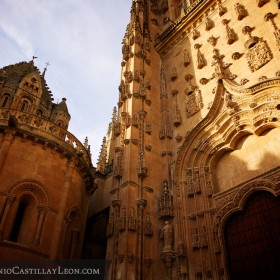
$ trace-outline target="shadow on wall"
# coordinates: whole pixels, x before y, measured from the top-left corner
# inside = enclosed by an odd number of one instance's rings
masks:
[[[225,191],[239,184],[255,177],[280,165],[280,140],[279,142],[280,134],[280,128],[275,128],[265,131],[261,136],[253,135],[246,135],[237,143],[233,151],[224,154],[217,162],[216,169],[215,167],[216,172],[214,175],[218,189],[217,191]]]

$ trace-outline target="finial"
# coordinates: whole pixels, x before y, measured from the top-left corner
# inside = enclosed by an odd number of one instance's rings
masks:
[[[46,62],[45,65],[46,65],[42,74],[42,77],[44,77],[47,70],[47,67],[50,65],[49,62]]]
[[[84,147],[87,149],[89,145],[88,144],[88,137],[86,135],[84,142]]]

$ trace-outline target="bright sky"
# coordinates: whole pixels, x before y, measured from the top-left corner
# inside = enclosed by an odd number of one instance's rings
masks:
[[[88,136],[95,166],[99,154],[103,136],[106,134],[113,110],[118,101],[121,64],[121,43],[125,33],[126,27],[130,19],[130,11],[132,0],[23,0],[0,0],[0,8],[1,12],[0,23],[0,68],[12,64],[23,61],[30,61],[34,54],[38,57],[34,62],[42,73],[46,62],[50,63],[45,77],[48,85],[53,94],[55,102],[61,101],[63,97],[67,97],[67,103],[71,118],[69,130],[74,135],[83,143],[86,136]]]

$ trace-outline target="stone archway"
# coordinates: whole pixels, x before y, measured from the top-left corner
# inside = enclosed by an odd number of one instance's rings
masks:
[[[227,256],[228,274],[231,280],[249,280],[268,279],[273,280],[279,279],[280,271],[280,199],[265,191],[259,191],[253,193],[248,199],[243,210],[236,212],[230,216],[225,225],[224,231],[226,255]]]

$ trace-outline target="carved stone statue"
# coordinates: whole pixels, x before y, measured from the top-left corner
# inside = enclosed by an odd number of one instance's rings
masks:
[[[165,225],[162,230],[162,237],[164,241],[164,245],[163,252],[170,252],[172,251],[173,237],[173,227],[170,223],[169,221],[165,221]]]

